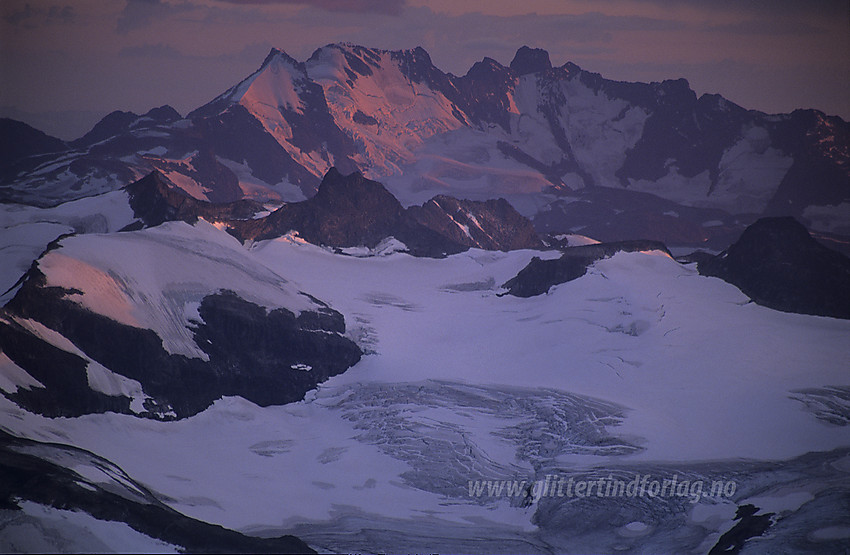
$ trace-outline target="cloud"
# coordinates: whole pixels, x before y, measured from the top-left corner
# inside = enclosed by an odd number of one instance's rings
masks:
[[[147,27],[157,22],[171,18],[175,15],[188,12],[197,9],[197,6],[188,2],[183,2],[174,4],[163,2],[159,0],[127,0],[127,4],[122,11],[117,21],[116,31],[120,34],[125,34],[131,31]]]
[[[262,5],[266,6],[283,5],[289,5],[310,6],[327,12],[361,13],[382,14],[399,15],[406,4],[406,0],[217,0],[221,2],[239,6],[244,5]]]
[[[759,14],[763,16],[790,15],[814,15],[820,17],[832,17],[838,15],[846,15],[848,10],[848,4],[846,0],[812,0],[804,2],[797,0],[715,0],[709,4],[702,0],[629,0],[633,3],[653,4],[666,8],[676,8],[684,5],[697,8],[701,10],[713,11],[722,10],[730,12],[749,14]]]
[[[145,58],[168,59],[177,59],[184,55],[174,47],[160,43],[157,44],[148,44],[136,46],[130,46],[123,48],[119,51],[118,56],[124,58]]]
[[[201,24],[226,23],[233,24],[257,24],[272,21],[288,21],[293,12],[273,9],[286,7],[301,11],[313,11],[326,14],[355,15],[400,15],[404,9],[406,0],[184,0],[176,2],[169,2],[161,0],[126,0],[126,4],[117,21],[116,30],[119,34],[125,34],[140,29],[155,26],[163,22],[175,20],[179,15],[188,22],[191,13],[191,21]]]
[[[728,33],[744,35],[812,35],[823,31],[822,29],[800,21],[761,19],[749,19],[735,23],[731,23],[718,25],[710,25],[705,27],[704,31],[715,33]]]
[[[76,13],[72,5],[64,5],[38,6],[34,7],[28,2],[23,8],[3,16],[3,20],[12,25],[27,28],[35,28],[41,26],[55,24],[69,24],[74,22],[76,18]]]
[[[207,54],[187,54],[171,45],[160,43],[135,45],[122,48],[118,53],[119,58],[134,59],[200,61],[223,63],[236,62],[258,66],[273,47],[270,43],[264,41],[248,44],[242,49],[224,53]]]

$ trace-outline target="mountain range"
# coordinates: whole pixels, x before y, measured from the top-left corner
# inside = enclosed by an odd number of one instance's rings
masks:
[[[256,72],[185,117],[166,105],[141,115],[114,111],[78,140],[64,142],[14,120],[0,122],[0,551],[435,552],[847,552],[850,392],[847,377],[850,324],[850,126],[812,109],[773,116],[739,107],[717,95],[696,96],[683,79],[648,84],[612,82],[569,63],[555,68],[544,50],[521,47],[508,67],[486,57],[461,78],[437,69],[423,48],[395,52],[339,43],[318,49],[305,63],[273,49]],[[585,484],[585,493],[554,494],[567,481]],[[620,481],[621,495],[602,488]]]
[[[440,194],[473,201],[504,197],[541,232],[580,233],[608,241],[639,237],[674,244],[722,249],[759,216],[793,216],[827,240],[850,235],[850,127],[847,122],[811,109],[773,115],[745,109],[717,95],[696,95],[684,79],[645,84],[610,81],[570,63],[555,68],[544,50],[521,47],[508,67],[486,57],[460,78],[435,67],[424,49],[388,51],[336,43],[319,49],[303,63],[274,48],[255,73],[184,117],[166,105],[143,114],[112,112],[81,138],[65,143],[12,120],[3,120],[0,131],[8,153],[0,170],[0,200],[48,206],[117,189],[155,170],[191,197],[218,203],[244,199],[277,204],[312,198],[330,167],[382,182],[404,206],[421,204]]]

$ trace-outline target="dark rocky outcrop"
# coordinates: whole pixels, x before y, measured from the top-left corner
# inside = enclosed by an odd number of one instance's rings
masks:
[[[481,61],[475,63],[465,76],[456,79],[456,86],[458,93],[458,97],[456,101],[474,124],[485,124],[489,122],[498,123],[506,132],[510,132],[510,116],[511,94],[515,86],[516,78],[512,71],[491,58],[486,57]]]
[[[510,64],[510,68],[519,76],[531,73],[536,73],[547,70],[552,68],[548,52],[546,50],[538,48],[531,48],[527,46],[522,46],[517,51],[513,59]]]
[[[49,417],[68,416],[78,416],[90,413],[112,412],[129,413],[130,400],[126,397],[110,396],[91,389],[87,379],[87,361],[79,356],[53,346],[12,320],[2,318],[0,322],[0,347],[3,353],[45,387],[21,388],[7,396],[18,404],[32,411]]]
[[[779,148],[788,153],[793,153],[794,162],[782,180],[776,192],[764,212],[763,216],[792,216],[803,222],[807,221],[806,207],[810,205],[837,205],[848,202],[850,194],[850,125],[839,117],[826,115],[814,110],[796,110],[776,123],[773,140]],[[845,224],[843,229],[834,229],[845,237],[850,236],[850,231]]]
[[[59,333],[89,357],[115,373],[138,381],[149,398],[140,417],[165,418],[172,412],[179,418],[190,416],[205,409],[222,396],[237,395],[263,406],[289,403],[303,399],[305,393],[330,377],[341,373],[359,361],[362,352],[355,343],[343,336],[345,326],[343,316],[314,298],[318,310],[297,315],[284,308],[269,310],[244,300],[232,291],[214,292],[203,298],[199,310],[201,319],[192,330],[195,342],[208,356],[208,361],[167,352],[160,337],[153,331],[123,324],[87,309],[67,298],[68,290],[47,285],[44,275],[34,266],[17,295],[0,313],[0,349],[16,364],[45,386],[19,390],[7,396],[29,410],[51,416],[75,416],[88,413],[110,411],[130,413],[130,398],[123,396],[106,396],[91,389],[86,378],[87,360],[49,345],[16,322],[15,317],[32,319]]]
[[[157,170],[124,188],[129,194],[130,204],[135,216],[146,226],[155,226],[167,221],[185,221],[192,224],[199,218],[215,221],[249,218],[263,209],[262,205],[253,201],[247,200],[216,204],[199,200],[186,194],[183,190],[171,186],[166,178]]]
[[[750,538],[762,536],[774,523],[773,518],[776,513],[769,513],[757,515],[760,509],[751,504],[746,504],[738,507],[735,518],[738,522],[733,528],[723,534],[709,552],[709,555],[732,554],[740,553]]]
[[[529,297],[547,293],[552,286],[574,280],[584,275],[590,265],[599,260],[612,255],[620,251],[629,252],[652,250],[660,250],[669,253],[663,243],[645,240],[636,240],[569,247],[564,249],[561,258],[546,260],[535,257],[513,278],[502,285],[512,295],[519,297]]]
[[[713,186],[717,181],[719,173],[719,162],[726,149],[738,139],[745,121],[751,117],[745,110],[730,103],[730,108],[724,112],[725,117],[718,117],[718,110],[714,103],[699,99],[684,78],[651,85],[654,95],[652,106],[653,112],[646,123],[640,140],[628,151],[623,165],[616,173],[626,187],[629,179],[640,179],[657,180],[667,174],[670,159],[675,160],[680,174],[691,178],[707,170]]]
[[[440,195],[419,206],[408,207],[408,215],[415,221],[456,243],[467,247],[491,250],[512,250],[526,248],[542,248],[542,242],[530,222],[522,216],[504,199],[493,199],[482,202],[456,199],[448,196]]]
[[[394,196],[379,183],[365,178],[359,173],[344,176],[332,167],[324,177],[315,196],[303,202],[286,204],[265,218],[231,224],[233,234],[242,240],[262,240],[281,236],[295,229],[303,239],[315,244],[343,247],[363,245],[372,247],[395,232],[404,221],[404,209]]]
[[[158,159],[150,160],[152,166],[158,171],[171,175],[185,176],[201,186],[199,188],[205,200],[217,204],[223,204],[245,199],[245,195],[240,186],[238,177],[225,165],[221,163],[214,151],[208,148],[204,148],[195,151],[185,160],[178,161]],[[188,197],[192,193],[186,192]]]
[[[153,108],[143,115],[141,119],[146,119],[159,124],[167,124],[182,119],[180,113],[170,105],[165,105],[155,108]]]
[[[267,538],[259,538],[191,518],[167,506],[142,484],[133,479],[112,462],[83,449],[69,445],[40,442],[16,437],[0,430],[0,511],[21,511],[21,501],[29,501],[58,509],[84,512],[99,520],[125,523],[138,532],[177,547],[189,553],[315,553],[302,540],[290,535]],[[75,464],[102,469],[105,476],[115,477],[107,483],[83,479],[74,469]]]
[[[850,258],[825,247],[812,238],[804,226],[791,217],[761,218],[747,228],[737,241],[722,253],[697,265],[701,275],[718,277],[736,286],[758,304],[782,311],[850,319]]]
[[[335,168],[331,168],[325,176],[315,196],[303,202],[287,204],[265,218],[230,222],[231,233],[241,240],[263,240],[281,236],[294,229],[304,239],[314,244],[336,247],[366,246],[372,248],[388,237],[394,237],[405,244],[411,254],[418,256],[444,256],[472,248],[499,250],[542,247],[541,242],[529,221],[518,213],[503,199],[478,202],[438,196],[422,205],[405,209],[381,183],[364,178],[359,172],[344,176]]]
[[[260,122],[255,118],[241,104],[233,104],[219,115],[202,118],[195,116],[192,122],[197,134],[202,137],[205,144],[219,156],[232,160],[244,161],[252,170],[253,175],[269,183],[276,183],[284,179],[302,188],[305,192],[315,192],[319,179],[297,163],[285,149],[268,133]],[[187,117],[193,117],[194,112]]]

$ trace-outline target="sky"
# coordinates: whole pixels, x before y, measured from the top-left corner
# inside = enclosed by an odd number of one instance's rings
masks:
[[[168,103],[183,115],[204,104],[257,69],[272,46],[280,48],[299,60],[306,60],[315,49],[330,43],[347,42],[384,49],[425,48],[438,68],[461,76],[485,55],[507,65],[520,45],[547,49],[555,66],[570,61],[610,79],[647,82],[684,77],[698,94],[717,93],[746,108],[775,113],[810,107],[850,120],[850,2],[844,0],[580,0],[60,0],[0,1],[0,116],[15,117],[63,139],[77,138],[111,110],[128,110],[139,113]]]

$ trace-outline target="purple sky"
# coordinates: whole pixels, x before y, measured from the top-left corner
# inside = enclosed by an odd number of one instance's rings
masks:
[[[697,93],[719,93],[742,106],[769,112],[786,112],[798,108],[815,108],[850,119],[850,2],[781,0],[586,0],[576,1],[554,0],[246,0],[58,0],[2,0],[0,10],[0,115],[19,118],[63,139],[77,138],[108,112],[118,109],[140,112],[168,103],[183,114],[205,103],[255,70],[273,45],[304,61],[318,46],[344,41],[386,49],[426,47],[438,68],[461,75],[486,55],[507,65],[520,45],[545,48],[556,66],[569,61],[611,79],[648,82],[685,76]]]

